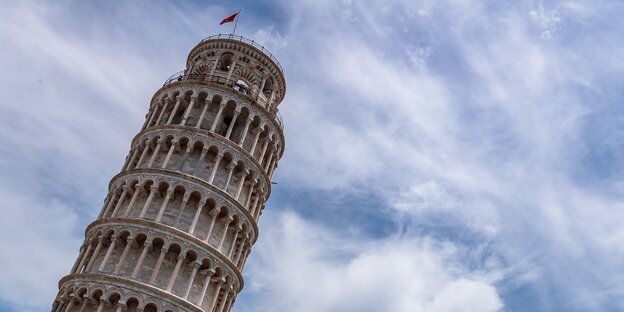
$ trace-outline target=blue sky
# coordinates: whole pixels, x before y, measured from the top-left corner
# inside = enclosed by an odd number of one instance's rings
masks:
[[[166,1],[100,2],[72,1],[42,2],[4,1],[0,15],[0,192],[1,203],[0,311],[44,311],[50,308],[59,280],[73,264],[87,224],[96,217],[106,193],[107,182],[120,169],[131,139],[141,126],[151,97],[169,75],[183,68],[188,51],[205,36],[231,31],[231,25],[218,26],[219,20],[242,8],[238,33],[264,44],[280,61],[287,77],[287,93],[280,109],[285,123],[286,151],[277,170],[272,196],[260,222],[260,237],[245,268],[246,287],[239,295],[233,311],[364,311],[624,311],[624,164],[624,57],[624,4],[617,1],[489,1],[447,0],[363,1],[296,0],[292,1],[228,1],[175,3]]]

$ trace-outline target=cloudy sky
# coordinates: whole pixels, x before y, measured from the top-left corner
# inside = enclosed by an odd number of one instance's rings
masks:
[[[262,43],[280,60],[287,78],[287,94],[280,108],[285,123],[286,151],[277,171],[272,195],[260,223],[261,235],[245,268],[246,287],[238,297],[233,311],[351,312],[476,311],[624,311],[624,23],[624,2],[599,0],[521,1],[418,0],[386,1],[361,0],[205,1],[175,3],[171,1],[0,1],[0,231],[0,311],[46,311],[57,292],[57,280],[70,270],[82,241],[85,227],[96,217],[105,196],[108,180],[119,171],[133,136],[140,128],[151,97],[169,75],[183,68],[188,51],[205,36],[231,31],[232,24],[219,26],[219,20],[242,8],[238,33]]]

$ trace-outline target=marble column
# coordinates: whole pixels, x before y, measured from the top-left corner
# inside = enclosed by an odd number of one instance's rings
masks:
[[[193,235],[198,221],[204,206],[205,206],[207,200],[208,199],[205,198],[201,199],[197,206],[197,209],[194,217],[192,223],[188,232],[192,235]]]
[[[253,120],[250,118],[249,117],[246,121],[245,126],[241,134],[240,141],[239,139],[238,145],[242,147],[243,147],[245,139],[247,135],[248,130],[250,125]]]
[[[206,294],[208,288],[211,281],[211,279],[215,272],[216,271],[212,269],[208,269],[206,273],[206,277],[200,293],[201,294],[199,300],[197,301],[197,305],[201,307]]]
[[[148,252],[151,248],[153,243],[149,242],[145,242],[144,245],[143,249],[131,276],[134,279],[136,279]]]
[[[135,203],[138,196],[141,192],[142,190],[142,186],[139,184],[141,183],[137,183],[135,187],[135,190],[127,207],[125,211],[123,216],[126,217],[128,217]]]
[[[157,125],[160,123],[163,117],[166,112],[167,107],[170,101],[166,99],[165,98],[163,107],[159,115],[157,120],[156,120],[154,125],[156,126]]]
[[[173,153],[177,146],[177,141],[178,140],[174,139],[171,141],[171,145],[161,168],[162,169],[166,169],[173,154]]]
[[[176,114],[181,102],[182,98],[181,96],[178,96],[176,100],[176,104],[174,106],[173,110],[168,119],[166,124],[171,124],[175,115]]]
[[[88,249],[87,244],[88,246],[88,240],[84,242],[79,251],[79,255],[76,260],[70,271],[70,274],[74,274],[78,267],[81,262],[82,264],[82,260],[85,256],[85,254]]]
[[[134,244],[134,239],[129,237],[128,237],[126,241],[126,245],[118,262],[115,267],[114,274],[118,275],[121,270],[122,267],[125,260],[130,249]]]
[[[209,151],[208,148],[204,147],[202,150],[201,154],[195,166],[194,170],[192,174],[194,176],[198,176],[198,174],[199,170],[204,162],[205,156],[206,156],[208,151]]]
[[[113,235],[111,239],[111,242],[103,259],[98,269],[99,272],[103,272],[105,268],[107,262],[112,252],[115,248],[117,241],[118,237],[117,235]]]
[[[257,144],[259,140],[259,138],[262,132],[262,128],[259,127],[255,129],[255,137],[254,137],[252,146],[249,152],[252,156],[253,158],[253,155],[257,146]]]
[[[228,234],[228,232],[230,224],[233,220],[234,219],[230,216],[229,215],[226,219],[225,228],[223,232],[223,235],[217,249],[223,252],[222,249],[224,242]]]
[[[225,137],[226,139],[230,139],[230,137],[231,135],[236,122],[236,120],[238,116],[240,113],[239,111],[235,111],[234,113],[231,121],[226,134]]]
[[[103,240],[104,239],[101,235],[99,238],[98,236],[98,243],[93,253],[90,257],[91,258],[84,272],[88,272],[91,271],[92,267],[94,264],[101,248],[102,248]]]
[[[201,265],[201,263],[197,261],[196,261],[192,263],[193,268],[191,274],[189,278],[189,281],[184,295],[184,299],[188,299],[188,297],[192,288],[192,287],[196,274],[198,270]]]
[[[223,158],[223,154],[217,154],[216,157],[214,165],[212,169],[210,177],[208,183],[212,184],[214,180],[215,176],[221,160]]]
[[[149,208],[154,197],[158,190],[158,186],[153,184],[150,188],[150,191],[147,199],[140,213],[139,218],[144,218]]]
[[[160,222],[165,211],[167,207],[169,201],[171,197],[174,193],[174,187],[170,185],[169,185],[167,189],[165,198],[160,208],[157,216],[155,220],[156,222]]]
[[[162,141],[163,140],[159,138],[157,141],[156,147],[154,148],[153,153],[151,157],[147,166],[147,168],[152,168],[153,165],[157,156],[161,149]]]
[[[212,300],[209,305],[207,311],[213,311],[213,309],[215,305],[222,287],[224,280],[223,279],[219,279],[217,282],[217,283],[214,294],[212,298]]]
[[[187,205],[188,201],[190,197],[190,192],[186,191],[184,195],[182,201],[180,205],[179,212],[175,220],[173,225],[174,227],[178,225],[183,215]]]
[[[206,100],[199,118],[197,123],[195,126],[195,128],[201,128],[201,124],[202,124],[205,117],[207,111],[209,107],[209,103],[207,99]]]
[[[80,261],[80,262],[75,272],[72,273],[81,273],[82,270],[85,262],[88,257],[90,256],[90,252],[92,248],[93,242],[92,238],[88,240],[88,245],[84,255]]]
[[[116,217],[118,213],[121,206],[125,200],[127,194],[130,187],[126,186],[127,187],[123,187],[123,190],[121,195],[116,205],[111,214],[111,217]]]
[[[221,120],[221,116],[225,107],[225,103],[221,103],[219,109],[211,127],[209,131],[212,132],[214,132],[218,124]]]
[[[191,96],[191,100],[189,105],[184,115],[183,120],[181,124],[185,126],[187,122],[190,114],[196,101],[197,97],[195,96]]]
[[[146,157],[147,153],[149,150],[149,143],[147,140],[144,144],[143,150],[139,159],[137,162],[137,163],[134,168],[139,168],[143,162],[144,158]]]
[[[208,244],[209,243],[210,237],[216,221],[220,212],[220,209],[216,208],[212,210],[208,213],[211,217],[210,223],[208,229],[207,236],[205,240]]]
[[[171,293],[174,284],[179,272],[179,270],[185,258],[185,254],[182,253],[182,250],[181,253],[178,255],[177,262],[170,278],[167,287],[166,286],[166,291]]]
[[[160,253],[156,264],[149,281],[150,284],[155,285],[156,279],[160,270],[164,258],[168,251],[168,246],[164,245],[163,245],[160,251]]]

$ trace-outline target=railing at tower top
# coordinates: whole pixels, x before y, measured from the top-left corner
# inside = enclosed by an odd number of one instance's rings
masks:
[[[168,78],[163,85],[163,87],[176,82],[186,81],[209,82],[225,86],[230,88],[236,92],[250,98],[269,112],[274,113],[276,121],[281,129],[283,129],[283,123],[281,115],[276,107],[273,107],[272,99],[264,95],[259,89],[250,87],[240,80],[228,79],[218,75],[214,75],[210,76],[205,74],[186,74],[186,70],[181,70]]]
[[[227,39],[231,40],[238,41],[251,45],[261,51],[266,55],[277,65],[279,69],[283,72],[283,69],[278,61],[270,52],[253,40],[241,36],[229,34],[219,34],[217,35],[213,35],[203,39],[200,43],[210,40],[219,39]]]

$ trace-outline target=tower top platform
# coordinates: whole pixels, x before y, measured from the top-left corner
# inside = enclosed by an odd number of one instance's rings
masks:
[[[218,35],[213,35],[203,39],[193,48],[189,54],[189,59],[187,59],[187,65],[194,50],[200,46],[205,42],[210,41],[215,41],[219,40],[226,41],[234,41],[239,43],[243,43],[249,45],[263,53],[278,67],[281,72],[283,72],[283,69],[280,64],[278,60],[267,50],[261,45],[255,41],[251,39],[242,36],[229,34],[216,34]]]
[[[286,83],[282,67],[273,55],[253,40],[240,36],[218,34],[205,38],[192,48],[187,58],[185,69],[174,74],[166,80],[163,87],[178,82],[190,82],[198,84],[217,84],[233,89],[240,95],[261,106],[281,122],[277,108],[285,96]]]

